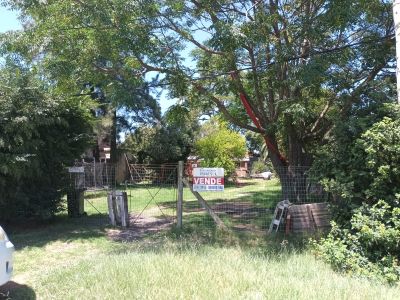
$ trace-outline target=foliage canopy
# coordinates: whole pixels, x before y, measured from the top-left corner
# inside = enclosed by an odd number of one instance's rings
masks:
[[[203,159],[202,166],[207,167],[221,167],[225,169],[225,175],[229,176],[234,173],[237,161],[241,159],[245,156],[247,150],[246,145],[245,138],[238,133],[229,129],[226,124],[212,119],[207,123],[205,123],[200,131],[204,135],[195,142],[196,153]]]
[[[378,103],[393,101],[394,34],[391,1],[370,0],[344,1],[328,0],[219,1],[198,0],[160,1],[147,0],[133,1],[110,0],[67,1],[25,1],[7,0],[8,5],[21,10],[26,22],[26,30],[5,44],[9,50],[22,52],[33,59],[39,59],[60,87],[73,90],[89,81],[102,87],[113,102],[126,103],[142,112],[135,116],[142,117],[155,109],[154,102],[146,101],[137,88],[153,76],[150,86],[168,87],[172,97],[182,97],[191,104],[209,111],[216,109],[235,125],[262,134],[268,141],[269,155],[280,176],[286,176],[285,166],[307,166],[312,164],[315,147],[330,142],[330,134],[336,123],[348,119],[356,109]],[[253,126],[239,99],[239,94],[246,97],[249,105],[259,123],[259,127]],[[190,50],[194,61],[188,63],[187,54]]]
[[[46,218],[50,217],[61,208],[61,199],[66,182],[66,166],[71,164],[75,158],[80,156],[89,145],[92,138],[92,117],[88,107],[82,105],[74,98],[69,99],[61,98],[48,86],[42,82],[35,72],[26,67],[10,61],[0,70],[0,133],[0,220],[13,220],[17,218],[32,217]]]

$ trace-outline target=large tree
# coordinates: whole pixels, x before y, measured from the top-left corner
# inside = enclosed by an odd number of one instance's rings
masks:
[[[42,72],[45,78],[55,86],[59,92],[67,96],[73,95],[83,101],[87,95],[98,102],[98,106],[92,113],[97,117],[102,118],[104,126],[96,126],[99,134],[98,141],[103,140],[111,146],[111,160],[116,161],[116,143],[118,135],[117,128],[131,130],[136,125],[152,122],[160,116],[160,108],[155,98],[150,96],[149,89],[144,83],[141,71],[130,57],[130,44],[120,40],[120,33],[107,25],[113,18],[113,10],[119,10],[119,7],[108,7],[108,1],[3,1],[10,6],[19,10],[24,27],[22,31],[9,32],[1,36],[2,53],[17,53],[23,57]]]
[[[287,176],[296,176],[294,167],[312,165],[313,151],[317,146],[328,142],[334,125],[353,115],[353,110],[377,102],[393,101],[394,32],[392,10],[392,1],[378,0],[264,0],[237,1],[225,0],[173,0],[146,0],[134,1],[108,0],[22,1],[12,0],[8,3],[20,9],[28,22],[25,38],[30,40],[26,44],[33,56],[45,61],[60,84],[70,84],[88,73],[100,76],[99,81],[112,78],[111,83],[136,86],[151,74],[163,74],[156,85],[169,87],[172,96],[180,96],[209,110],[217,109],[228,120],[237,126],[263,135],[272,162],[283,183],[290,182]],[[292,188],[284,186],[285,197],[300,196]],[[188,62],[185,57],[191,51],[194,62]],[[301,186],[304,182],[303,176],[299,176]],[[40,56],[41,51],[47,53],[45,57]],[[60,78],[60,73],[69,75]]]
[[[131,154],[135,162],[140,164],[147,163],[153,164],[176,163],[181,160],[186,160],[192,150],[194,143],[194,136],[195,132],[198,127],[198,122],[194,119],[194,115],[182,106],[172,106],[165,114],[158,124],[154,125],[144,125],[136,129],[132,134],[128,135],[121,147],[124,151]]]

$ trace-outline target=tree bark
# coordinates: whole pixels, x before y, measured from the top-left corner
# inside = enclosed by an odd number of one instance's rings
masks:
[[[309,169],[312,162],[311,156],[304,150],[303,142],[296,136],[296,132],[293,129],[288,131],[288,151],[287,156],[289,160],[287,164],[283,163],[279,156],[279,153],[270,149],[268,154],[274,168],[281,182],[282,196],[282,200],[288,200],[293,203],[307,202],[307,172]],[[276,139],[270,136],[269,139],[272,143],[276,144]]]
[[[117,163],[117,117],[116,108],[113,108],[111,114],[112,122],[110,138],[110,162],[113,164]]]
[[[394,0],[393,3],[393,13],[395,30],[396,42],[396,68],[397,88],[397,98],[399,106],[400,104],[400,0]]]

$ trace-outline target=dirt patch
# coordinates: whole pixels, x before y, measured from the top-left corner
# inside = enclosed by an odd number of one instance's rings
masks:
[[[174,217],[155,215],[160,213],[159,208],[154,208],[146,211],[146,215],[142,215],[130,214],[130,227],[125,229],[116,228],[107,230],[107,236],[114,241],[132,241],[141,240],[152,235],[167,231],[176,222]],[[219,215],[228,215],[234,222],[232,229],[239,231],[244,231],[255,232],[260,230],[255,224],[251,224],[250,220],[254,220],[272,213],[271,209],[267,208],[257,207],[251,202],[244,201],[242,202],[224,202],[215,204],[211,206],[215,213]],[[184,209],[184,213],[189,213],[205,211],[202,207],[197,208]]]
[[[150,235],[158,233],[170,229],[175,222],[174,218],[161,217],[147,216],[138,216],[134,214],[130,214],[130,227],[125,229],[111,229],[107,231],[108,237],[116,241],[131,241],[140,240]]]

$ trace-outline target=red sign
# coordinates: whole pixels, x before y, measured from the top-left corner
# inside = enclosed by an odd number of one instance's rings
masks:
[[[224,178],[208,178],[194,177],[193,179],[193,183],[195,184],[206,185],[224,185]]]

